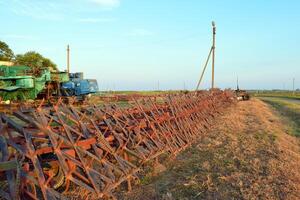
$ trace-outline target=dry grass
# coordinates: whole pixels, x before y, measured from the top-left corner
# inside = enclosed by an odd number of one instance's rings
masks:
[[[211,199],[300,199],[300,148],[298,139],[287,134],[288,129],[282,121],[269,106],[257,99],[246,102],[240,102],[234,107],[229,108],[225,115],[219,118],[217,123],[212,127],[211,131],[199,138],[199,142],[184,152],[171,162],[166,164],[167,170],[157,176],[151,177],[146,180],[131,193],[126,195],[120,196],[121,199]]]
[[[284,121],[284,123],[288,124],[290,128],[290,129],[289,133],[294,136],[300,137],[300,101],[292,99],[284,98],[262,97],[264,98],[259,98],[261,99],[265,102],[270,105],[274,108]]]

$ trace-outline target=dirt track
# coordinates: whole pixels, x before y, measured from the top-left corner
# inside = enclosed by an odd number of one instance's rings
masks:
[[[194,145],[180,155],[174,160],[166,164],[167,169],[157,176],[151,177],[146,177],[142,180],[142,184],[131,193],[122,198],[127,199],[241,199],[300,199],[300,148],[299,140],[292,136],[288,135],[288,128],[271,108],[260,100],[254,99],[247,102],[240,102],[235,106],[230,108],[217,119],[218,123]]]

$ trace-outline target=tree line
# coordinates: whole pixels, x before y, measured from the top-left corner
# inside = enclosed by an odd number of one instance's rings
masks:
[[[2,41],[0,41],[0,61],[8,61],[12,62],[16,65],[23,65],[31,67],[34,71],[39,71],[44,68],[48,68],[57,71],[57,65],[49,59],[34,51],[29,51],[23,54],[19,54],[15,55],[13,51],[9,46],[9,45]]]

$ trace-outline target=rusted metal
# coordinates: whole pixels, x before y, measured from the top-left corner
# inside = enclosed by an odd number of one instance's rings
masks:
[[[165,96],[166,94],[155,95],[151,94],[145,94],[132,93],[128,94],[107,94],[95,96],[93,96],[93,100],[98,102],[101,101],[108,103],[109,102],[130,102],[138,99],[149,98],[160,98]]]
[[[0,132],[2,152],[2,162],[12,162],[11,168],[0,169],[0,178],[5,181],[8,185],[4,191],[0,191],[0,197],[7,199],[18,197],[22,199],[67,199],[71,190],[78,188],[85,191],[81,195],[91,195],[101,198],[113,198],[113,193],[117,187],[126,183],[130,191],[139,173],[147,164],[157,160],[160,155],[164,154],[174,156],[194,142],[210,125],[221,110],[233,102],[233,95],[231,91],[212,90],[208,92],[202,91],[188,93],[172,94],[157,101],[156,97],[138,98],[129,102],[130,106],[125,108],[114,104],[109,104],[101,106],[92,105],[78,108],[60,102],[48,109],[41,107],[26,112],[16,111],[12,115],[0,114]]]

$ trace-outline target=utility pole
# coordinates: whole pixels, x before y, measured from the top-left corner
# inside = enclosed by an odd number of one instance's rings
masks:
[[[67,69],[68,75],[70,72],[70,49],[68,44],[67,46]]]
[[[214,76],[215,60],[215,42],[216,28],[215,23],[216,22],[212,21],[213,33],[213,39],[212,52],[213,50],[212,55],[212,87],[210,88],[214,89]]]
[[[293,95],[295,95],[295,78],[293,78]]]
[[[212,21],[212,26],[213,30],[212,28],[213,34],[213,42],[212,47],[211,47],[207,58],[202,72],[199,80],[197,84],[196,91],[198,90],[201,83],[206,69],[211,56],[212,54],[212,84],[211,88],[213,89],[215,87],[214,82],[214,77],[215,61],[215,42],[216,28],[215,23],[216,22]]]

